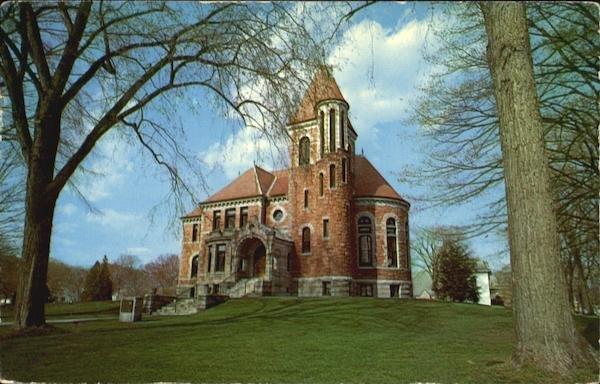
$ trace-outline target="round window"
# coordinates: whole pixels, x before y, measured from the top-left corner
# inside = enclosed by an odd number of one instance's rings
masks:
[[[273,219],[278,222],[282,220],[284,215],[282,210],[278,209],[273,212]]]

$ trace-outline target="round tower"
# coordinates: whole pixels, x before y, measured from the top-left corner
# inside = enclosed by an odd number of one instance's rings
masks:
[[[293,210],[292,226],[294,235],[297,256],[294,270],[298,280],[298,296],[318,296],[322,295],[345,296],[349,295],[352,276],[351,235],[351,204],[353,196],[353,175],[351,171],[354,143],[356,136],[349,123],[348,116],[348,104],[344,99],[335,81],[326,69],[322,69],[315,77],[289,127],[292,139],[291,146],[291,165],[288,196]]]

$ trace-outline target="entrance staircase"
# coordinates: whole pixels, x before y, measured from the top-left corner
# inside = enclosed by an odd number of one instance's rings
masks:
[[[195,298],[186,298],[184,299],[176,299],[171,303],[162,307],[152,314],[159,315],[185,315],[194,314],[198,312],[198,304]]]
[[[242,278],[235,283],[229,290],[228,295],[231,298],[235,298],[259,296],[262,294],[263,282],[263,278]]]

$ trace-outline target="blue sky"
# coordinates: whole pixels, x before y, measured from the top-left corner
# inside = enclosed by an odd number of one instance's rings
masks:
[[[417,94],[416,88],[432,70],[423,59],[421,49],[426,41],[429,47],[435,47],[427,25],[435,20],[428,11],[428,3],[383,3],[368,8],[353,18],[334,48],[328,60],[334,67],[334,75],[350,106],[350,118],[358,133],[357,152],[363,151],[398,192],[406,196],[417,193],[411,185],[398,183],[396,174],[403,168],[414,166],[425,160],[421,146],[429,144],[419,139],[418,128],[405,121],[411,104]],[[137,255],[144,263],[163,253],[180,253],[180,226],[168,226],[176,213],[173,206],[164,203],[169,187],[168,176],[145,155],[134,141],[123,140],[118,130],[102,138],[92,157],[86,161],[86,166],[99,174],[93,177],[79,176],[76,184],[95,209],[91,210],[70,188],[62,192],[57,205],[51,251],[51,256],[71,264],[89,266],[105,254],[112,260],[125,253]],[[270,155],[279,153],[266,140],[257,139],[253,130],[242,128],[209,106],[198,104],[196,111],[184,109],[173,111],[169,118],[179,120],[185,129],[185,145],[205,165],[204,173],[208,181],[211,194],[256,162],[268,169],[283,167],[281,160]],[[451,225],[468,224],[477,212],[477,201],[474,205],[423,210],[418,204],[413,204],[411,215],[412,226]],[[473,239],[470,244],[474,254],[487,259],[494,269],[509,261],[506,252],[496,255],[507,247],[503,239],[491,235],[485,238]],[[199,189],[199,199],[207,197],[207,193]],[[201,100],[203,95],[190,96]]]

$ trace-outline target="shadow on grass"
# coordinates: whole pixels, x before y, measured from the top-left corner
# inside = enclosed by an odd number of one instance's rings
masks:
[[[63,334],[68,334],[72,332],[65,330],[52,325],[46,324],[39,327],[33,327],[22,329],[17,328],[13,328],[9,331],[0,335],[0,342],[16,338],[35,337],[54,335]]]

